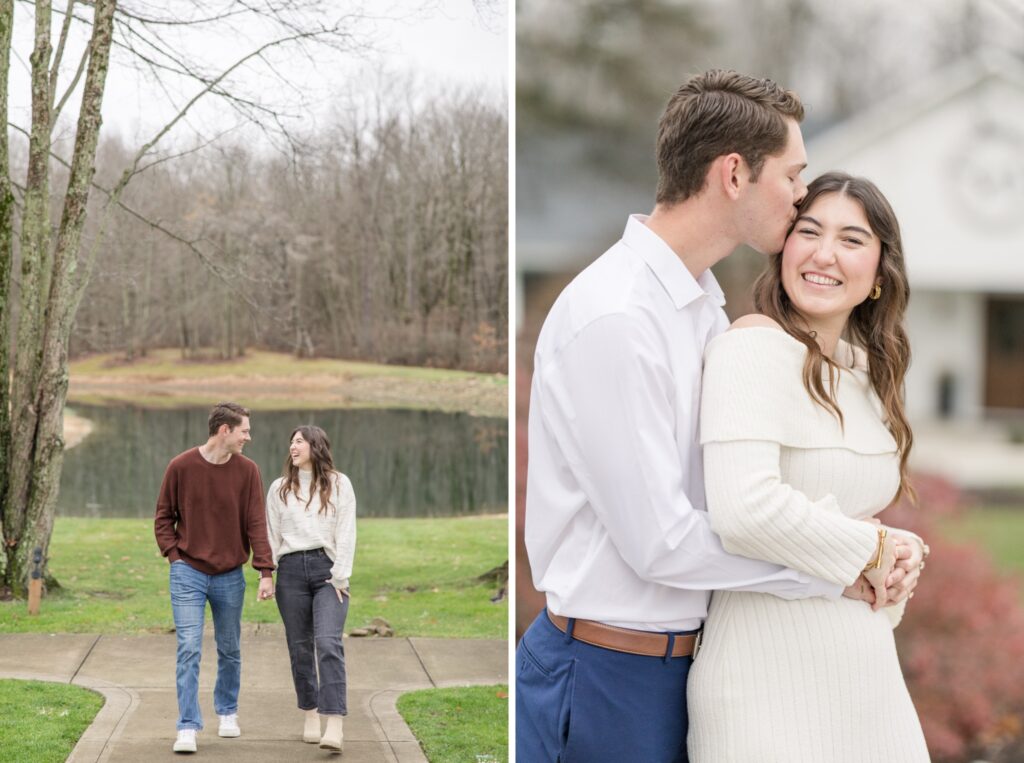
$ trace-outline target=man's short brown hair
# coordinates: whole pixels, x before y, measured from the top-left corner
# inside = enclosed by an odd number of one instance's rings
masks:
[[[786,118],[802,121],[804,112],[798,96],[768,79],[758,79],[729,70],[711,70],[693,77],[680,87],[670,100],[660,120],[657,142],[657,159],[659,174],[657,203],[669,205],[678,204],[703,190],[709,166],[717,157],[739,152],[751,170],[752,180],[756,181],[767,157],[781,153],[786,148],[788,133]]]
[[[241,424],[244,417],[250,417],[250,410],[232,402],[223,402],[217,404],[211,409],[208,420],[208,427],[209,435],[213,436],[217,434],[221,425],[227,424],[230,431]]]

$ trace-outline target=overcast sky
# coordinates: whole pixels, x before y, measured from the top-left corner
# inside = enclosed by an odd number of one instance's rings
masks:
[[[372,40],[372,50],[344,54],[330,50],[313,48],[311,57],[273,53],[269,60],[295,87],[270,76],[265,65],[252,65],[239,73],[235,86],[267,104],[282,105],[306,127],[322,121],[346,93],[372,97],[379,84],[378,71],[414,81],[416,99],[454,88],[475,88],[504,104],[508,86],[508,33],[506,0],[489,3],[489,11],[478,12],[471,0],[396,0],[388,9],[389,18],[365,22],[358,27],[358,38]],[[104,105],[104,128],[107,135],[117,133],[129,144],[137,145],[146,140],[200,89],[195,83],[169,83],[163,88],[149,76],[126,65],[130,55],[114,50]],[[19,2],[16,9],[11,77],[10,119],[27,129],[30,115],[29,61],[32,45],[33,19],[29,8]],[[208,62],[212,68],[224,68],[266,38],[264,29],[251,24],[232,36],[191,34],[187,41],[192,57]],[[197,132],[208,138],[235,125],[240,120],[225,104],[207,96],[185,124],[176,129],[169,143],[193,140]],[[88,29],[80,25],[83,33],[69,45],[58,90],[61,94],[73,75]],[[69,140],[74,134],[69,120],[59,134]],[[65,115],[77,117],[77,98],[65,110]],[[54,43],[62,18],[55,14]],[[246,139],[260,140],[258,134],[245,133]]]

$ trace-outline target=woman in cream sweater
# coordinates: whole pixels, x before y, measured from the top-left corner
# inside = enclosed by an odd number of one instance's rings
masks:
[[[356,500],[349,478],[334,469],[329,440],[322,428],[302,425],[293,431],[282,477],[272,483],[266,501],[268,533],[277,569],[276,600],[284,623],[298,705],[306,713],[303,740],[340,754],[342,750],[343,733],[342,719],[347,713],[346,675],[342,634],[349,604],[349,584],[356,542]],[[327,716],[326,729],[321,737],[320,715]]]
[[[871,518],[900,496],[909,493],[906,463],[912,440],[901,396],[910,350],[901,324],[909,294],[898,224],[889,204],[870,181],[830,172],[812,182],[781,254],[773,256],[754,288],[758,315],[746,316],[708,344],[705,356],[701,425],[708,512],[727,551],[784,565],[847,587],[866,580],[877,596],[874,606],[850,598],[789,600],[751,592],[716,592],[713,597],[701,646],[688,679],[690,761],[701,763],[743,761],[800,763],[890,761],[913,763],[929,760],[924,737],[898,662],[892,632],[902,614],[902,606],[883,607],[894,562],[894,540]]]

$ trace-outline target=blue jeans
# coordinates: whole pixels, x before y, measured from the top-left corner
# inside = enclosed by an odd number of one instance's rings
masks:
[[[215,711],[219,716],[237,713],[241,674],[240,625],[246,584],[241,567],[220,575],[208,575],[193,568],[183,561],[173,561],[170,567],[170,593],[177,640],[176,686],[179,710],[177,729],[203,729],[203,724],[198,699],[199,677],[206,603],[211,605],[218,658],[214,698]]]
[[[575,640],[554,626],[543,609],[521,639],[516,651],[516,763],[617,763],[621,761],[642,761],[646,763],[686,763],[688,720],[686,701],[686,681],[692,661],[690,657],[655,657],[621,653]]]
[[[303,710],[317,709],[320,715],[347,715],[347,683],[342,635],[349,603],[348,597],[340,603],[336,590],[330,582],[332,562],[324,550],[319,548],[287,554],[279,558],[275,597],[285,628],[298,707]]]

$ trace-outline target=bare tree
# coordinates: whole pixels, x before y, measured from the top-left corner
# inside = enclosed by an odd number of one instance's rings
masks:
[[[161,15],[148,3],[119,0],[68,1],[62,13],[48,0],[25,1],[34,18],[34,44],[31,56],[31,124],[17,248],[13,221],[9,155],[6,134],[0,146],[0,300],[3,311],[0,340],[0,513],[3,546],[0,555],[4,584],[17,594],[23,594],[33,548],[48,549],[63,453],[62,423],[67,387],[67,354],[72,324],[113,211],[124,206],[123,197],[132,180],[174,155],[162,147],[170,133],[184,124],[200,102],[215,96],[286,149],[296,145],[284,108],[239,89],[235,77],[243,68],[261,62],[274,73],[274,51],[287,47],[306,55],[314,42],[344,52],[360,48],[359,24],[364,18],[357,5],[347,4],[344,9],[324,0],[271,0],[257,4],[234,0],[218,3],[178,2]],[[93,215],[88,213],[101,123],[101,111],[112,50],[150,74],[157,85],[193,83],[171,117],[129,159]],[[187,56],[177,45],[190,34],[242,25],[249,18],[274,31],[231,63],[218,69]],[[66,187],[55,197],[53,179],[54,127],[80,84],[81,97]],[[0,0],[0,110],[7,122],[9,64],[14,16],[14,0]],[[60,89],[63,58],[77,28],[88,31],[88,42],[68,83]],[[227,277],[226,269],[194,242],[181,239],[217,276]],[[51,225],[51,204],[57,204],[59,223]],[[10,274],[17,255],[17,289]],[[16,336],[12,353],[7,331]]]

